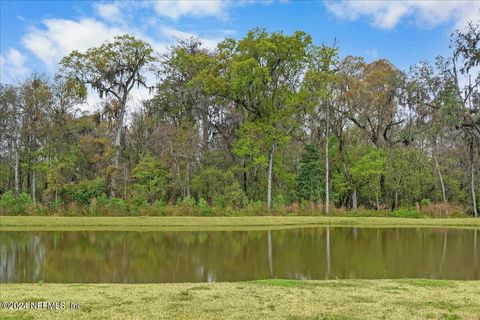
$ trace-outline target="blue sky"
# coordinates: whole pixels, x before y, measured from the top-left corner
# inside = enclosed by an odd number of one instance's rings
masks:
[[[368,60],[386,58],[403,70],[420,60],[431,60],[438,54],[449,55],[449,35],[456,28],[464,26],[467,20],[479,20],[480,1],[310,1],[256,1],[252,0],[236,1],[135,1],[103,2],[85,1],[22,1],[2,0],[0,4],[0,27],[1,83],[11,83],[19,81],[34,71],[53,75],[60,59],[73,49],[82,50],[97,45],[119,33],[129,33],[150,42],[157,51],[162,52],[179,37],[197,36],[203,39],[207,47],[213,48],[217,42],[226,37],[242,38],[253,27],[263,27],[270,31],[282,31],[287,34],[299,29],[309,33],[317,44],[325,43],[331,44],[336,38],[342,57],[350,54],[363,56]]]

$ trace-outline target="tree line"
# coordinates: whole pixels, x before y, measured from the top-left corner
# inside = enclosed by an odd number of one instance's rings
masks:
[[[480,125],[479,24],[469,23],[467,28],[451,35],[451,56],[436,58],[433,63],[421,62],[403,71],[385,59],[368,62],[363,57],[347,56],[341,59],[337,45],[315,45],[308,34],[298,31],[290,35],[256,28],[239,40],[225,39],[213,50],[206,49],[198,38],[181,39],[164,54],[155,53],[148,43],[128,35],[116,36],[113,40],[83,52],[74,51],[62,59],[54,78],[34,74],[17,84],[0,84],[0,191],[5,213],[20,202],[51,208],[116,204],[137,209],[143,206],[188,204],[203,207],[238,208],[253,205],[269,208],[281,206],[314,206],[318,212],[328,213],[339,208],[385,210],[437,204],[436,209],[446,213],[460,207],[462,211],[479,216]],[[127,112],[132,103],[132,89],[146,87],[154,96]],[[102,101],[91,111],[78,111],[89,93],[98,95]],[[156,83],[148,83],[154,74]]]

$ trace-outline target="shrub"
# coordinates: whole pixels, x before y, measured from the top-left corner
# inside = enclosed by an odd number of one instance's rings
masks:
[[[274,208],[278,208],[283,207],[287,204],[287,199],[282,195],[277,195],[277,196],[273,198],[272,204]]]
[[[63,201],[59,199],[55,200],[53,200],[48,203],[50,204],[48,204],[50,208],[54,209],[58,209],[62,207],[63,205]]]
[[[435,203],[424,206],[422,205],[420,212],[424,215],[435,217],[443,217],[447,216],[451,217],[456,216],[465,216],[465,211],[463,207],[458,205],[447,203],[448,204],[442,203]]]
[[[193,197],[189,196],[185,197],[181,202],[181,204],[191,207],[195,206],[196,205],[196,201]]]
[[[262,215],[267,215],[269,212],[264,202],[260,201],[253,202],[253,201],[248,203],[245,209],[245,214],[249,216]]]
[[[143,201],[153,202],[157,200],[165,198],[168,172],[160,160],[153,158],[150,154],[141,159],[132,171],[132,176],[135,182],[131,187],[134,197]]]
[[[26,193],[22,193],[16,197],[13,192],[14,191],[9,190],[0,196],[0,213],[8,215],[16,215],[20,214],[25,213],[27,209],[32,203],[30,196]]]
[[[97,198],[104,194],[106,186],[105,180],[101,178],[99,178],[92,180],[84,180],[77,182],[73,182],[66,184],[63,188],[63,194],[67,196],[70,201],[75,201],[83,205],[88,206],[93,198]]]
[[[247,202],[247,198],[245,194],[241,188],[240,188],[239,184],[235,182],[230,186],[226,188],[225,193],[225,198],[227,205],[232,207],[233,208],[237,209],[239,208],[243,208]]]
[[[431,200],[429,199],[423,199],[420,201],[420,205],[423,207],[427,206],[431,204]]]
[[[420,213],[415,210],[415,208],[402,208],[389,212],[389,214],[388,215],[392,217],[405,218],[418,218],[420,217]]]

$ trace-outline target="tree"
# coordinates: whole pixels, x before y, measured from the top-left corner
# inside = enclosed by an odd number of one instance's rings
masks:
[[[99,93],[100,97],[109,96],[113,96],[116,101],[116,124],[114,138],[114,145],[116,150],[113,160],[114,169],[119,169],[119,161],[121,153],[121,140],[124,127],[124,120],[128,98],[131,91],[135,86],[149,88],[146,83],[145,71],[149,64],[155,60],[153,56],[153,50],[149,44],[143,41],[128,35],[116,36],[112,42],[107,42],[100,46],[89,49],[84,53],[74,51],[62,59],[60,73],[70,81],[75,81],[80,89],[82,86],[88,85]],[[115,195],[115,185],[111,186],[111,196]],[[115,179],[111,179],[113,184]]]
[[[132,172],[132,176],[134,179],[134,183],[132,187],[134,194],[134,198],[138,201],[142,202],[144,201],[153,202],[157,200],[163,200],[166,194],[167,179],[168,173],[163,164],[159,160],[154,158],[150,154],[141,159],[139,163],[135,166]]]
[[[334,96],[336,74],[338,67],[338,52],[334,45],[333,47],[321,46],[323,47],[313,47],[310,53],[310,65],[305,77],[303,85],[308,92],[309,97],[312,101],[313,109],[311,113],[314,121],[318,121],[318,115],[323,116],[325,130],[325,212],[329,214],[330,190],[330,171],[329,166],[330,162],[329,155],[330,120],[334,111],[332,100]]]
[[[302,76],[307,60],[307,50],[311,42],[311,38],[303,32],[296,32],[290,36],[277,32],[269,34],[264,30],[256,29],[249,32],[245,38],[237,42],[229,38],[219,45],[219,57],[223,60],[218,68],[217,75],[213,81],[217,88],[214,92],[219,95],[228,99],[246,111],[251,124],[243,127],[244,136],[242,141],[246,142],[246,136],[251,136],[247,129],[259,125],[263,128],[257,137],[264,142],[268,142],[267,155],[268,160],[267,189],[267,207],[271,209],[272,191],[273,167],[275,151],[290,133],[296,121],[292,119],[296,105],[292,103],[300,87]],[[236,149],[245,150],[245,146]],[[247,155],[242,152],[238,155]]]
[[[14,170],[14,188],[16,197],[20,194],[20,160],[22,144],[22,127],[23,121],[22,104],[19,89],[12,85],[0,86],[0,115],[0,127],[4,129],[0,130],[0,135],[2,143],[2,158],[6,159]]]
[[[480,62],[480,55],[478,45],[480,37],[479,33],[480,27],[470,22],[464,31],[457,30],[451,37],[453,53],[451,58],[437,57],[433,66],[425,62],[416,65],[411,72],[409,85],[411,90],[408,102],[414,105],[422,121],[429,125],[434,148],[432,152],[442,189],[445,195],[444,179],[438,165],[437,148],[437,140],[446,134],[455,135],[458,131],[462,132],[464,146],[469,164],[467,170],[469,175],[473,214],[478,217],[478,210],[476,202],[475,181],[475,153],[480,147],[480,94],[478,89],[480,85],[480,75],[476,69]],[[444,194],[444,202],[447,202]]]
[[[321,195],[324,191],[322,187],[322,178],[321,157],[315,146],[310,144],[305,146],[305,152],[300,161],[299,173],[297,177],[297,196],[299,200],[317,201],[321,201]]]
[[[462,31],[458,30],[452,35],[452,44],[453,52],[451,73],[456,87],[456,92],[461,103],[462,107],[462,120],[460,126],[465,133],[466,139],[469,146],[470,172],[470,186],[473,212],[475,217],[479,216],[477,205],[475,187],[475,149],[480,149],[480,94],[479,90],[480,82],[480,74],[477,69],[480,64],[480,25],[477,23],[469,22],[466,29]],[[462,87],[460,77],[461,75],[467,80],[467,84]],[[461,69],[457,70],[458,66]]]

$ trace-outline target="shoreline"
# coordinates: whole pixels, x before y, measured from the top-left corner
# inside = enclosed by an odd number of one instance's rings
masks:
[[[305,216],[256,216],[234,217],[190,217],[186,216],[178,217],[65,217],[11,216],[0,216],[0,231],[79,231],[83,230],[98,231],[174,231],[245,230],[262,230],[296,228],[319,227],[428,227],[455,228],[480,228],[480,219],[474,218],[404,218],[382,217],[347,217]]]

